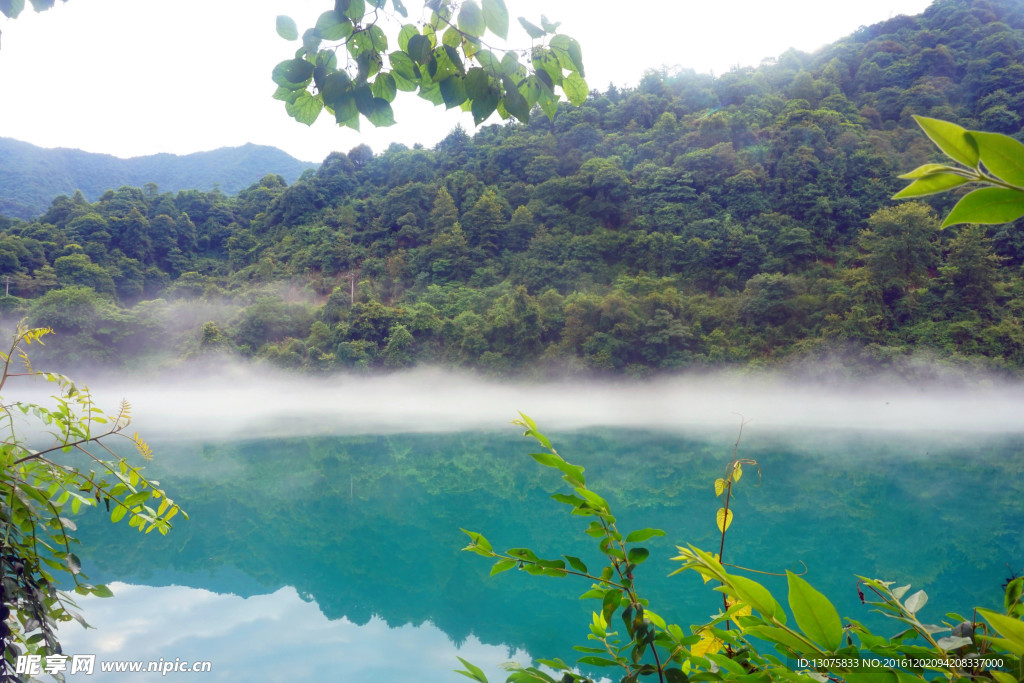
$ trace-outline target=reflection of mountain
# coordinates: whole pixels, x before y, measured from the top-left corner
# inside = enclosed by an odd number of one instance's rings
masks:
[[[415,681],[419,683],[451,683],[459,654],[483,667],[494,680],[504,680],[498,665],[512,658],[527,663],[526,653],[510,653],[505,647],[485,646],[472,637],[457,649],[444,632],[429,624],[392,628],[377,617],[360,626],[344,619],[328,621],[315,604],[302,600],[292,587],[246,598],[179,586],[156,587],[115,584],[116,599],[83,598],[80,603],[96,630],[84,630],[74,623],[61,630],[65,653],[97,653],[95,672],[88,680],[123,683],[126,673],[102,673],[100,663],[117,661],[148,662],[210,662],[212,668],[200,677],[209,683],[247,681]],[[179,680],[196,680],[194,673],[160,673],[132,673],[131,683],[154,683]]]
[[[473,633],[484,642],[522,648],[536,656],[572,657],[571,645],[583,641],[592,604],[574,599],[586,588],[580,581],[536,578],[512,572],[488,579],[488,562],[458,550],[466,542],[458,527],[484,532],[497,547],[528,546],[542,554],[572,553],[596,562],[591,540],[578,532],[587,524],[545,497],[560,484],[556,475],[525,456],[531,445],[517,437],[471,434],[294,439],[190,446],[157,445],[158,459],[151,468],[193,517],[165,538],[143,537],[124,526],[112,528],[97,516],[80,525],[94,579],[115,578],[131,582],[186,584],[245,596],[291,586],[315,601],[327,617],[365,624],[376,614],[392,625],[434,623],[458,643]],[[997,603],[1006,562],[1018,567],[1024,554],[1021,476],[1001,476],[1006,457],[1019,464],[1020,440],[913,450],[896,443],[845,438],[841,446],[828,445],[826,435],[815,434],[800,449],[762,437],[743,444],[742,455],[760,460],[764,475],[762,487],[749,467],[736,496],[725,560],[774,572],[806,562],[811,582],[834,598],[841,612],[863,621],[871,618],[855,599],[855,573],[908,582],[927,589],[936,613]],[[637,578],[655,610],[684,624],[698,623],[717,608],[716,595],[688,576],[666,579],[674,543],[716,547],[712,486],[730,452],[729,436],[721,435],[711,442],[640,432],[609,431],[557,438],[559,451],[587,467],[591,485],[611,499],[623,530],[644,526],[665,527],[670,537],[649,543],[652,557]]]

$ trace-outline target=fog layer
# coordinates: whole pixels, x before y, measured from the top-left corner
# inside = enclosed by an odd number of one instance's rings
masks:
[[[234,367],[214,374],[133,382],[125,378],[92,381],[90,385],[101,405],[112,411],[123,397],[132,403],[135,426],[148,437],[200,438],[451,431],[475,429],[504,429],[520,410],[548,429],[573,429],[599,426],[689,431],[737,426],[741,414],[762,429],[841,430],[1014,433],[1024,431],[1024,385],[997,383],[952,387],[937,382],[918,385],[880,380],[865,384],[840,383],[822,384],[775,375],[698,375],[629,382],[512,383],[434,369],[423,369],[383,376],[298,377],[265,369]]]

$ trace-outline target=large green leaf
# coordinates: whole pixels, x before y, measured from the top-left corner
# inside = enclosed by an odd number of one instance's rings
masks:
[[[901,199],[928,195],[943,192],[973,181],[959,174],[938,172],[926,175],[916,180],[891,198],[896,199]]]
[[[914,118],[931,140],[949,157],[969,167],[976,167],[979,160],[979,154],[975,141],[968,135],[968,131],[960,126],[949,122],[915,115]]]
[[[349,0],[347,9],[345,9],[345,15],[354,21],[359,22],[365,13],[365,4],[364,0]]]
[[[530,106],[525,97],[517,89],[506,90],[502,103],[507,111],[517,119],[522,122],[526,123],[529,119]]]
[[[457,75],[453,75],[445,79],[438,84],[447,109],[451,109],[460,105],[467,100],[467,96],[463,78]]]
[[[408,47],[407,51],[412,60],[420,64],[426,64],[431,55],[432,47],[429,40],[426,36],[419,34],[409,37]]]
[[[1010,222],[1024,215],[1024,191],[1001,188],[982,188],[973,191],[963,197],[954,207],[943,222],[942,227],[963,223],[996,224]]]
[[[408,48],[408,43],[412,36],[420,34],[418,28],[412,24],[406,24],[401,28],[398,38],[399,48],[405,52]]]
[[[314,68],[313,64],[301,59],[293,59],[279,63],[274,69],[272,75],[273,81],[282,87],[291,90],[297,90],[306,87],[311,79],[313,74]]]
[[[482,7],[484,20],[488,29],[493,33],[504,39],[507,37],[509,22],[509,16],[507,8],[503,0],[483,0]]]
[[[327,11],[320,15],[315,25],[322,38],[333,41],[346,39],[352,34],[353,26],[349,20],[335,11]]]
[[[1015,644],[1017,648],[1024,648],[1024,621],[979,608],[978,611],[997,631],[1009,641]]]
[[[589,89],[587,84],[583,77],[578,73],[574,72],[564,79],[562,87],[570,103],[576,106],[581,106],[585,101],[589,93]]]
[[[371,91],[374,96],[389,102],[393,101],[397,92],[397,87],[394,77],[388,73],[379,73],[371,86]]]
[[[840,617],[831,602],[802,578],[787,570],[789,593],[789,604],[797,624],[804,634],[817,643],[823,645],[829,651],[835,651],[841,646],[843,631]]]
[[[293,101],[285,103],[285,109],[290,117],[301,123],[311,126],[318,116],[324,109],[324,102],[318,97],[314,97],[304,90]]]
[[[1024,187],[1024,144],[1011,137],[996,133],[970,131],[969,135],[976,143],[981,161],[988,170],[1001,179],[1013,185]]]
[[[461,7],[457,20],[458,28],[465,33],[475,37],[480,37],[486,31],[486,24],[484,14],[480,7],[475,0],[466,0]]]
[[[764,586],[748,578],[735,575],[729,575],[728,580],[737,596],[740,600],[758,611],[766,618],[774,617],[779,623],[785,623],[786,617],[781,606]]]

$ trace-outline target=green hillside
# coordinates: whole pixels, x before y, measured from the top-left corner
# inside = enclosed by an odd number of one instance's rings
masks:
[[[105,190],[127,185],[140,187],[153,182],[162,190],[172,192],[186,189],[212,190],[216,187],[232,195],[268,173],[279,174],[292,182],[313,165],[297,160],[278,149],[254,144],[186,155],[161,154],[125,159],[71,149],[46,149],[9,138],[0,138],[0,215],[16,218],[29,219],[44,212],[55,197],[80,191],[88,201],[96,201]]]
[[[75,361],[122,364],[230,353],[302,369],[389,368],[424,363],[471,367],[495,373],[591,371],[636,374],[725,363],[754,366],[841,354],[865,367],[910,367],[913,353],[1018,373],[1023,364],[1024,232],[1019,225],[938,230],[937,212],[948,210],[957,195],[940,195],[926,203],[893,202],[899,173],[938,158],[910,115],[921,114],[1020,137],[1024,99],[1024,6],[1012,0],[937,0],[925,13],[872,25],[812,55],[790,50],[771,63],[714,77],[687,72],[647,74],[636,88],[595,92],[581,108],[565,108],[551,122],[537,110],[528,124],[485,125],[472,136],[458,128],[433,149],[392,147],[377,156],[364,146],[328,156],[318,170],[291,185],[271,174],[232,197],[215,191],[120,188],[96,199],[62,197],[35,221],[7,221],[0,236],[0,273],[10,277],[6,310],[58,328],[61,338],[46,347]]]

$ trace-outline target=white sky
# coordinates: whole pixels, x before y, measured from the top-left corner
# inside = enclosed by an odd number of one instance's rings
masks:
[[[431,105],[409,93],[398,93],[395,126],[376,129],[364,121],[361,133],[337,127],[326,113],[309,129],[286,116],[283,104],[269,97],[275,88],[269,74],[276,63],[291,57],[296,46],[275,35],[275,16],[286,13],[296,19],[300,32],[313,25],[319,13],[334,6],[332,0],[72,0],[42,14],[26,10],[16,21],[0,20],[0,134],[46,147],[69,147],[127,157],[163,152],[182,154],[251,142],[276,146],[303,160],[318,162],[333,150],[346,151],[364,142],[380,153],[390,142],[435,144],[459,122],[468,130],[474,129],[470,116]],[[561,29],[581,42],[588,82],[594,89],[635,84],[646,69],[677,66],[720,74],[737,65],[755,65],[792,47],[809,52],[867,25],[901,14],[918,14],[931,0],[713,0],[645,0],[633,14],[622,16],[619,0],[506,0],[515,30],[521,15],[537,24],[542,11],[563,24]],[[529,45],[524,32],[509,31],[511,46]],[[411,16],[418,14],[419,0],[405,0]]]

